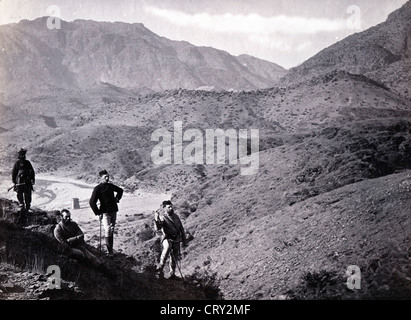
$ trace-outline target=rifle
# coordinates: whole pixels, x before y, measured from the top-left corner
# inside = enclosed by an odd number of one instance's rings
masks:
[[[19,184],[15,184],[11,187],[8,189],[8,192],[12,189],[16,187],[16,186],[25,185],[25,183],[21,183]]]

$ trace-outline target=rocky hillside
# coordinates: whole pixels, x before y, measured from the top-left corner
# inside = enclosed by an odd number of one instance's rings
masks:
[[[270,299],[294,290],[305,274],[319,274],[324,271],[338,276],[339,294],[332,297],[378,298],[381,284],[389,281],[383,274],[367,275],[375,287],[370,287],[354,295],[344,296],[344,273],[348,265],[356,264],[366,273],[373,260],[382,261],[377,267],[394,266],[403,275],[388,286],[380,295],[386,298],[410,296],[409,282],[398,279],[409,278],[410,240],[409,196],[410,171],[391,167],[399,164],[410,156],[400,156],[397,146],[391,144],[398,134],[394,132],[401,127],[401,121],[396,125],[385,127],[383,123],[356,123],[354,127],[328,128],[315,136],[307,137],[300,142],[260,152],[260,168],[257,176],[241,177],[239,168],[222,168],[216,172],[206,168],[206,179],[201,183],[189,184],[173,198],[179,205],[179,211],[188,216],[186,224],[194,236],[192,247],[194,252],[186,257],[191,268],[206,266],[223,278],[221,287],[227,298],[245,298],[251,295],[255,298]],[[404,291],[396,287],[403,281],[409,287]],[[402,134],[408,135],[410,122],[408,123]],[[392,254],[392,260],[384,261],[385,257]],[[378,149],[387,154],[377,156]],[[327,297],[328,292],[317,296],[323,298]]]
[[[354,34],[323,50],[297,67],[291,69],[282,81],[289,83],[303,82],[312,77],[316,76],[336,70],[342,70],[356,74],[361,74],[385,84],[392,90],[399,93],[405,97],[410,98],[410,81],[409,72],[411,65],[411,58],[410,53],[411,47],[411,2],[409,1],[399,9],[389,15],[386,21],[363,32]]]
[[[31,116],[30,122],[21,122],[12,111],[2,119],[9,119],[4,125],[8,130],[2,133],[2,138],[9,143],[3,146],[2,168],[5,175],[15,160],[14,150],[23,145],[30,149],[28,156],[35,164],[38,171],[70,174],[85,180],[95,177],[100,168],[105,167],[134,189],[145,181],[163,188],[175,189],[196,177],[193,165],[165,166],[160,168],[152,163],[151,152],[158,142],[151,141],[151,135],[156,129],[163,128],[172,133],[174,121],[182,121],[184,131],[191,127],[203,130],[210,128],[236,129],[257,128],[260,133],[260,151],[286,144],[292,144],[319,131],[333,131],[343,129],[353,123],[375,122],[375,130],[370,131],[369,135],[378,134],[379,127],[378,123],[386,118],[393,119],[393,126],[397,121],[409,119],[410,114],[408,101],[388,90],[382,85],[363,76],[358,76],[343,72],[335,72],[314,78],[307,83],[286,87],[280,87],[252,92],[224,93],[201,91],[173,90],[106,104],[103,108],[80,108],[77,115],[59,115],[46,117],[39,114]],[[404,129],[397,143],[405,153],[409,144],[408,125],[406,121]],[[384,152],[376,145],[372,145],[377,153]],[[166,176],[160,179],[159,172],[163,171]],[[32,132],[28,137],[23,132]]]
[[[303,299],[409,299],[411,295],[410,275],[411,243],[409,208],[410,204],[410,171],[381,178],[347,185],[332,191],[310,196],[306,200],[294,202],[298,197],[288,200],[289,204],[283,204],[285,199],[277,195],[276,180],[272,179],[265,189],[251,181],[245,182],[237,177],[233,178],[224,186],[214,183],[203,189],[203,196],[196,211],[186,220],[187,227],[195,236],[185,263],[192,271],[205,269],[210,273],[216,272],[221,279],[220,288],[226,299],[277,299],[281,297]],[[346,269],[351,265],[359,266],[362,275],[361,290],[348,290]]]
[[[134,257],[117,252],[112,260],[103,255],[101,258],[103,265],[97,268],[87,260],[73,258],[67,249],[57,242],[53,235],[53,231],[60,218],[59,211],[47,212],[34,208],[34,212],[28,213],[19,211],[17,203],[4,199],[0,199],[0,300],[182,300],[203,300],[208,299],[217,300],[221,298],[218,288],[211,277],[207,278],[187,277],[183,280],[157,279],[155,273],[155,266],[146,264],[144,270]],[[59,266],[61,278],[60,289],[50,286],[52,274],[47,273],[48,266]],[[88,245],[88,249],[99,258],[99,249]],[[153,248],[151,255],[159,254]]]

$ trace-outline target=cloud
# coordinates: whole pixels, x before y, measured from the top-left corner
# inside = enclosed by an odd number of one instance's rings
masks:
[[[313,35],[322,32],[337,32],[346,29],[346,21],[342,19],[311,18],[281,15],[273,17],[264,17],[258,14],[252,13],[245,15],[238,14],[238,15],[231,14],[211,15],[207,13],[189,14],[180,11],[164,9],[149,6],[145,7],[145,13],[165,20],[175,25],[182,27],[193,27],[221,33],[257,34],[262,35],[276,34],[293,35]]]
[[[247,37],[249,41],[271,50],[277,50],[283,52],[302,52],[309,48],[313,45],[311,41],[305,40],[304,41],[295,43],[295,41],[286,37],[277,37],[279,36],[274,37],[267,35],[252,34]]]

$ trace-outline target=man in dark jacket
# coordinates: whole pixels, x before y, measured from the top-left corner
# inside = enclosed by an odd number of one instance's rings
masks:
[[[18,159],[15,163],[12,170],[12,181],[14,185],[14,189],[17,193],[17,198],[20,206],[24,211],[24,209],[29,210],[31,206],[33,186],[35,182],[35,173],[32,165],[30,161],[26,159],[26,154],[27,150],[22,148],[18,152]]]
[[[86,259],[90,261],[95,267],[101,267],[101,261],[86,248],[84,239],[84,235],[77,223],[71,220],[71,215],[70,210],[64,209],[61,211],[62,219],[56,226],[54,230],[54,235],[57,240],[64,245],[67,245],[70,249],[69,255],[77,258]]]
[[[187,245],[187,241],[184,229],[180,219],[176,213],[174,212],[172,202],[168,200],[162,202],[162,206],[164,209],[164,214],[159,214],[159,212],[155,211],[154,221],[156,230],[158,231],[162,230],[162,237],[161,241],[163,249],[160,258],[160,262],[157,271],[159,276],[163,276],[163,269],[167,258],[171,255],[169,264],[170,268],[170,276],[171,278],[175,277],[175,272],[177,261],[181,259],[180,246],[181,241],[184,247]]]
[[[123,193],[123,189],[109,182],[110,177],[107,171],[104,170],[99,172],[99,174],[101,181],[94,189],[91,197],[89,201],[89,204],[93,211],[95,215],[99,216],[103,223],[105,234],[105,241],[107,248],[109,256],[113,256],[113,245],[114,229],[116,221],[118,209],[118,203],[122,197]],[[97,200],[100,204],[100,207],[97,206]]]

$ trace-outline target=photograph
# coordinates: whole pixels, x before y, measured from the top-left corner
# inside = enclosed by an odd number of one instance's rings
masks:
[[[133,301],[150,315],[195,318],[234,315],[240,318],[265,316],[275,306],[297,309],[303,301],[410,301],[411,292],[411,0],[228,0],[224,1],[208,0],[0,0],[0,304],[12,301],[62,300],[67,301]]]

